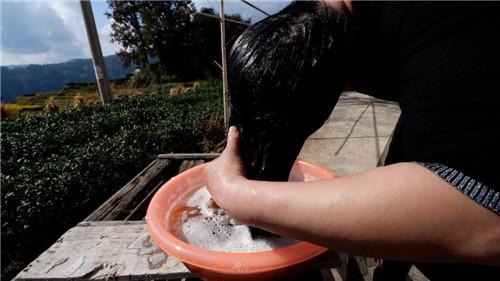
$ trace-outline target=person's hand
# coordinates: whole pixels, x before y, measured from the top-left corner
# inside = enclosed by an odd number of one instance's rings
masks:
[[[213,198],[218,205],[224,209],[228,207],[235,196],[238,188],[245,179],[245,172],[243,164],[239,155],[239,130],[233,126],[229,129],[226,148],[218,158],[212,161],[205,167],[204,171],[207,187]]]

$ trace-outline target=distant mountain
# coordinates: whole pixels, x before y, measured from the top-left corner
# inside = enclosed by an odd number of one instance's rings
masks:
[[[67,62],[54,64],[38,65],[6,66],[1,66],[1,99],[4,101],[12,101],[17,97],[38,92],[51,91],[56,91],[62,89],[64,84],[72,82],[95,82],[96,80],[91,59],[74,59]],[[130,66],[124,69],[119,58],[115,55],[104,57],[109,79],[116,79],[121,78],[132,72],[136,66]]]

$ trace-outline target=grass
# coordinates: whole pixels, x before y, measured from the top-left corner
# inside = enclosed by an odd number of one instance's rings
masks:
[[[5,104],[4,106],[6,110],[13,111],[38,111],[43,109],[43,105],[35,104],[19,104],[16,103],[12,104]]]

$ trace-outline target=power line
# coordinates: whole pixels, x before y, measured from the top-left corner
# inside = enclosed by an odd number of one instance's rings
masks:
[[[248,26],[250,26],[250,24],[240,21],[229,18],[228,18],[223,19],[227,22],[229,22],[243,25]],[[195,14],[201,15],[212,18],[220,20],[222,19],[218,16],[202,12],[196,12]]]
[[[226,5],[227,5],[227,6],[231,12],[232,14],[230,15],[236,15],[235,11],[233,10],[230,4],[230,1],[228,1],[224,4]]]
[[[215,12],[219,10],[220,9],[217,9],[213,6],[209,0],[206,0],[206,1],[213,10]]]
[[[246,4],[251,7],[267,16],[270,16],[270,14],[253,4],[246,0],[239,0],[242,2]]]

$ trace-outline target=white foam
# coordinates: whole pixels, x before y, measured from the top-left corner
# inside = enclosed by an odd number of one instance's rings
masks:
[[[187,206],[197,208],[199,215],[193,216],[188,216],[188,211],[182,214],[182,221],[180,229],[182,235],[188,243],[196,246],[218,251],[229,252],[253,252],[264,251],[286,246],[296,243],[295,240],[278,236],[261,237],[253,238],[248,226],[239,224],[229,217],[222,209],[214,208],[212,198],[206,187],[202,187],[193,194],[187,201]]]

